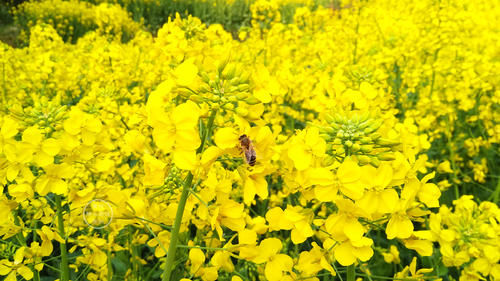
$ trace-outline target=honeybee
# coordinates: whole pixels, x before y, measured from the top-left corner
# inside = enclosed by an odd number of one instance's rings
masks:
[[[256,152],[253,146],[251,141],[248,137],[248,136],[244,134],[239,137],[240,144],[242,149],[244,153],[246,162],[251,166],[254,166],[256,162]]]

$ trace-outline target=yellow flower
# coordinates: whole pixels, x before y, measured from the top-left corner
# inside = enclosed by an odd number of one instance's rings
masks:
[[[189,252],[189,260],[191,264],[190,271],[191,274],[196,274],[204,263],[205,261],[205,255],[201,249],[196,248],[192,248]]]
[[[402,271],[395,274],[394,277],[397,278],[407,278],[409,277],[413,279],[419,281],[423,281],[427,279],[423,278],[418,278],[420,277],[424,277],[425,275],[423,274],[428,273],[434,271],[434,269],[430,268],[428,268],[416,269],[417,264],[417,260],[414,256],[410,265],[405,267]]]
[[[312,127],[301,132],[291,141],[290,146],[288,150],[288,157],[292,160],[294,164],[296,169],[300,171],[308,168],[312,163],[314,156],[319,157],[323,156],[325,152],[326,144],[325,140],[319,136],[319,132],[318,128]]]
[[[191,101],[181,104],[174,108],[170,114],[163,112],[163,108],[153,108],[159,111],[150,113],[160,116],[163,113],[164,120],[157,120],[152,124],[153,128],[153,138],[157,146],[165,153],[173,153],[173,161],[180,169],[193,170],[196,166],[196,150],[200,144],[199,134],[197,130],[198,122],[200,111],[199,107]]]
[[[45,173],[38,178],[35,183],[35,190],[39,195],[44,196],[51,192],[58,194],[63,195],[67,194],[68,190],[68,182],[64,179],[69,179],[74,176],[74,169],[69,165],[65,163],[60,164],[52,164],[44,167]]]
[[[143,157],[145,174],[144,179],[144,185],[152,185],[159,186],[164,183],[165,175],[165,168],[166,164],[154,157],[146,153]]]
[[[12,262],[5,259],[0,260],[0,275],[4,276],[7,275],[7,277],[3,280],[9,281],[13,281],[17,280],[16,276],[19,275],[23,278],[27,280],[31,280],[34,275],[32,271],[29,267],[22,263],[25,256],[26,247],[21,247],[14,253],[14,261]]]
[[[389,249],[389,252],[382,252],[383,257],[385,262],[388,263],[392,263],[399,264],[400,262],[399,252],[397,247],[393,245],[391,245]]]
[[[347,240],[334,247],[334,254],[335,258],[340,264],[344,266],[348,266],[354,264],[358,259],[362,261],[366,261],[370,259],[373,255],[373,249],[371,248],[373,241],[367,237],[363,237],[356,241]],[[331,248],[334,244],[333,240],[329,239],[324,242],[323,248],[327,249]]]
[[[257,249],[258,255],[252,261],[258,264],[266,263],[265,270],[265,276],[267,280],[274,281],[278,281],[283,279],[285,272],[291,272],[293,264],[293,260],[287,255],[283,254],[279,254],[282,247],[282,244],[280,240],[276,238],[269,238],[262,240]]]

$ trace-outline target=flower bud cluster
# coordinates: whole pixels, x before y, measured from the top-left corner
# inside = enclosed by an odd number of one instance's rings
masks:
[[[60,128],[62,122],[66,117],[66,106],[62,105],[61,107],[59,100],[53,100],[49,101],[47,97],[42,97],[34,101],[34,106],[22,109],[19,107],[15,107],[11,109],[11,112],[18,118],[24,122],[27,127],[36,125],[46,133],[50,133]]]
[[[247,109],[239,104],[244,103],[248,105],[254,105],[261,102],[250,93],[249,77],[249,73],[243,71],[242,66],[227,59],[218,64],[215,74],[202,70],[198,73],[201,78],[202,84],[197,90],[193,90],[187,87],[182,86],[178,86],[179,94],[184,97],[197,103],[204,102],[208,103],[210,107],[216,109],[221,108],[225,110],[232,111],[243,117],[247,116],[249,113]]]
[[[254,2],[250,8],[252,15],[252,25],[257,26],[261,29],[269,29],[273,23],[280,22],[281,20],[281,15],[279,10],[279,6],[275,2],[267,0],[259,0]]]
[[[377,168],[381,161],[389,161],[394,159],[394,155],[390,152],[399,144],[399,142],[385,138],[378,132],[377,132],[384,122],[380,119],[372,118],[369,113],[355,113],[350,116],[338,113],[334,114],[325,114],[325,118],[327,125],[319,127],[322,136],[327,143],[327,153],[335,157],[339,157],[343,158],[349,156],[356,156],[361,164],[371,164]]]

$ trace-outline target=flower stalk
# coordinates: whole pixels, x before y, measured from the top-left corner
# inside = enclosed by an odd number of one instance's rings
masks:
[[[69,281],[69,272],[68,259],[67,246],[65,241],[64,243],[60,243],[61,258],[60,271],[60,280],[63,281]],[[64,224],[62,212],[61,198],[60,194],[55,196],[57,212],[58,226],[60,236],[66,241],[66,237],[64,228]]]
[[[162,279],[164,281],[169,281],[171,277],[176,252],[178,245],[178,239],[180,227],[186,203],[192,184],[193,178],[193,174],[189,172],[184,182],[184,183],[175,218],[174,223],[171,234],[170,244],[168,249],[166,265],[164,271]],[[211,133],[217,110],[213,109],[208,121],[206,129],[203,134],[201,141],[200,147],[197,149],[197,153],[202,153],[203,151],[205,142]]]
[[[354,264],[347,267],[347,281],[355,281],[355,275],[356,277],[355,268]]]

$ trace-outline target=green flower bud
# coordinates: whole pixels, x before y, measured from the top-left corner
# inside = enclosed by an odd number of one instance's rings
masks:
[[[380,160],[379,159],[375,157],[371,157],[371,161],[370,164],[375,167],[379,167],[380,163]]]
[[[202,102],[202,98],[200,96],[196,95],[191,95],[190,97],[189,95],[189,100],[190,100],[197,103]]]
[[[371,162],[371,158],[373,158],[365,155],[358,155],[357,157],[360,164],[364,165],[372,163]]]
[[[360,150],[364,153],[369,153],[373,151],[373,147],[370,145],[361,145]]]
[[[236,70],[236,66],[235,65],[231,63],[232,64],[228,64],[226,68],[224,70],[222,74],[222,77],[227,80],[230,80],[234,78]]]
[[[245,100],[245,99],[249,98],[249,94],[247,93],[242,92],[238,93],[235,95],[237,99],[241,100]]]
[[[396,141],[384,138],[379,138],[374,142],[382,146],[394,146],[400,144],[398,141]]]
[[[382,153],[378,155],[377,156],[379,160],[386,161],[391,161],[396,159],[395,155],[393,153],[387,152],[389,153]]]
[[[234,104],[230,103],[227,103],[223,105],[223,108],[229,110],[233,110],[234,108]]]
[[[247,84],[242,84],[238,85],[238,91],[243,92],[244,92],[249,90],[249,85]]]
[[[359,151],[361,148],[361,147],[358,143],[354,143],[352,146],[352,151],[355,152]]]
[[[245,117],[248,115],[248,110],[246,108],[239,106],[238,108],[237,106],[235,112],[239,115]]]
[[[246,103],[251,105],[255,105],[261,103],[259,102],[261,101],[256,98],[252,96],[251,96],[245,100]]]
[[[208,84],[210,81],[210,77],[208,75],[208,73],[207,73],[203,71],[203,72],[200,73],[203,83],[204,82]]]
[[[365,136],[361,138],[360,141],[361,144],[367,144],[371,142],[372,141],[370,137]]]
[[[220,63],[217,67],[217,70],[219,74],[222,74],[223,71],[229,62],[229,57],[226,58],[222,61]]]

